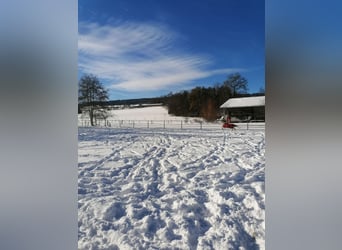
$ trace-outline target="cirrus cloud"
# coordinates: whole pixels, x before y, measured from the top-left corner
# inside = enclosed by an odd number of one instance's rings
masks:
[[[210,69],[211,60],[207,56],[191,54],[180,50],[176,47],[178,35],[167,27],[163,25],[154,23],[138,23],[128,22],[118,23],[114,25],[101,25],[94,23],[83,23],[79,23],[79,39],[78,43],[79,53],[79,69],[84,73],[91,73],[97,75],[108,82],[111,89],[117,89],[127,91],[139,91],[160,90],[189,83],[196,80],[219,74],[225,74],[237,71],[244,71],[244,69],[231,68],[217,69]]]

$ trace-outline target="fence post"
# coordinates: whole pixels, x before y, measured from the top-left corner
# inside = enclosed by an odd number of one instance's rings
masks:
[[[247,122],[247,131],[249,128],[249,122]]]
[[[164,130],[165,128],[165,121],[164,119],[163,124]]]
[[[133,129],[134,127],[134,120],[133,122]]]
[[[183,127],[183,123],[181,119],[181,130]]]
[[[200,121],[200,128],[202,131],[202,121]]]

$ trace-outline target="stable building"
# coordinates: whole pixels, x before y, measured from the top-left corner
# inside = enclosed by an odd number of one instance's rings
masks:
[[[265,96],[254,96],[252,97],[230,98],[223,104],[219,108],[223,110],[224,115],[228,115],[232,122],[248,122],[252,121],[257,122],[265,122]]]

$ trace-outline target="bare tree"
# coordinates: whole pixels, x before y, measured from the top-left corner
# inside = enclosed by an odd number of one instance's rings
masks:
[[[241,76],[240,73],[229,74],[227,81],[224,81],[224,85],[230,88],[234,97],[237,93],[242,92],[247,92],[248,88],[248,83],[247,79]]]
[[[104,110],[101,105],[101,103],[108,100],[109,99],[108,94],[108,92],[104,87],[97,77],[91,74],[87,74],[83,76],[82,77],[79,82],[79,104],[81,104],[88,113],[90,118],[91,126],[94,126],[94,114],[100,110],[101,110],[100,114],[103,114]]]

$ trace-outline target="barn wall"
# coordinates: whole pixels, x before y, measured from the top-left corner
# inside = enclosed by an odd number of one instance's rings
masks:
[[[229,115],[231,117],[231,121],[233,122],[246,121],[252,121],[250,120],[259,121],[265,121],[265,107],[263,106],[259,107],[251,107],[237,108],[233,108],[225,109],[224,112],[225,115]]]

